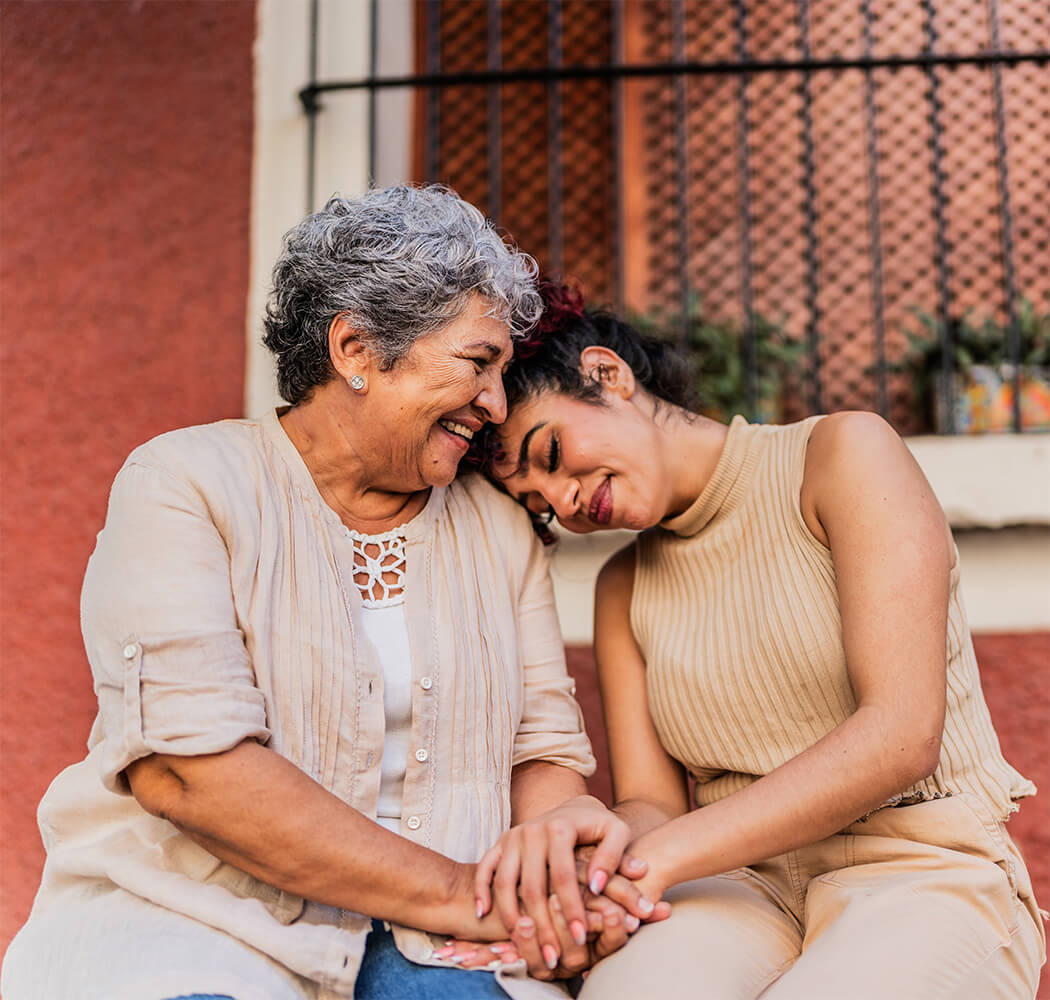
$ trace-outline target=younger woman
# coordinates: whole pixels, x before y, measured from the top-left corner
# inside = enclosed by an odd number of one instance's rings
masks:
[[[563,294],[546,321],[547,336],[512,366],[506,378],[509,411],[492,471],[505,490],[537,516],[551,515],[574,533],[624,528],[643,532],[603,568],[597,586],[594,640],[619,814],[632,828],[631,854],[649,867],[636,884],[648,899],[672,902],[671,919],[643,926],[624,950],[598,963],[583,988],[585,998],[704,997],[720,1000],[1032,998],[1046,953],[1044,933],[1023,860],[1006,832],[1005,820],[1035,788],[1003,759],[984,699],[959,588],[959,561],[945,518],[927,481],[898,435],[874,413],[839,413],[785,426],[756,426],[737,416],[728,427],[686,409],[684,371],[668,350],[610,316],[582,310]],[[477,895],[502,913],[515,909],[511,891],[530,899],[547,869],[536,860],[541,839],[511,831],[480,867]],[[688,775],[695,780],[695,806],[688,801]]]

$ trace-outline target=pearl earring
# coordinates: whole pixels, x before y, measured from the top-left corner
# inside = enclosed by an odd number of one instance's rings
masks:
[[[354,374],[348,379],[348,383],[353,390],[358,391],[363,389],[365,385],[365,378],[359,374]]]

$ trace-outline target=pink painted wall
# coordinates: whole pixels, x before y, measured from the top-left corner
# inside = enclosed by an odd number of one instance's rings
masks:
[[[79,589],[84,568],[103,518],[110,482],[128,452],[138,443],[176,426],[241,415],[243,393],[253,117],[254,0],[5,2],[0,7],[0,177],[0,278],[3,292],[0,337],[0,798],[0,952],[27,916],[44,858],[33,816],[39,799],[58,770],[82,756],[95,707],[79,632]]]

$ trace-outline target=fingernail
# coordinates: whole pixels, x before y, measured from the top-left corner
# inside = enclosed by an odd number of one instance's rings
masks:
[[[553,970],[557,967],[559,955],[552,945],[544,945],[542,949],[543,958],[546,965],[549,970]]]
[[[627,914],[624,919],[624,924],[629,933],[632,933],[636,931],[640,925],[639,919],[632,914]]]
[[[632,857],[628,859],[628,864],[630,868],[637,870],[645,867],[645,863],[639,858]]]
[[[509,946],[504,943],[496,943],[489,946],[490,950],[495,954],[499,955],[507,951]]]
[[[454,951],[454,946],[450,945],[447,945],[439,949],[433,950],[431,953],[432,957],[437,958],[444,958],[450,955]]]
[[[485,912],[483,901],[477,898],[475,910],[476,918],[480,920],[484,916]]]
[[[586,930],[583,923],[578,920],[573,920],[569,925],[571,934],[576,944],[581,946],[586,943]]]
[[[535,925],[530,919],[526,918],[520,920],[517,926],[518,932],[525,937],[532,937],[535,932]]]
[[[561,912],[561,906],[560,901],[556,895],[552,895],[549,899],[549,905],[550,909],[556,912]]]
[[[646,916],[651,915],[654,909],[654,904],[645,897],[643,896],[638,898],[638,907]]]
[[[600,895],[604,889],[607,883],[608,877],[604,871],[597,871],[592,877],[589,884],[589,888],[594,895]]]

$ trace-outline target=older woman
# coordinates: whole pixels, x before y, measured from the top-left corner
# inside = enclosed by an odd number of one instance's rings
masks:
[[[280,390],[291,406],[257,420],[231,420],[165,434],[135,450],[119,473],[83,589],[82,627],[100,705],[86,759],[58,776],[40,807],[40,824],[49,856],[33,913],[7,953],[2,987],[6,1000],[152,1000],[206,994],[245,1000],[505,995],[492,974],[450,967],[427,932],[491,942],[506,935],[494,917],[478,918],[473,888],[474,863],[507,826],[561,806],[617,857],[627,831],[583,790],[594,764],[564,662],[545,559],[521,510],[479,478],[454,479],[475,432],[506,414],[501,374],[511,355],[511,335],[530,325],[539,310],[531,259],[509,249],[476,210],[444,189],[400,187],[330,203],[289,233],[275,270],[264,339],[276,355]],[[601,919],[574,909],[568,939],[589,948]],[[509,993],[526,996],[554,987],[500,973]],[[607,909],[607,948],[623,942],[624,925]],[[566,960],[565,949],[545,954],[540,974]]]
[[[1045,936],[1025,865],[1004,824],[1034,787],[1004,759],[986,706],[960,594],[958,556],[937,499],[900,438],[875,414],[839,413],[784,426],[753,425],[738,416],[727,426],[689,411],[683,367],[666,348],[607,314],[587,311],[565,294],[552,294],[547,336],[507,373],[509,414],[494,472],[506,490],[536,515],[549,514],[574,533],[624,528],[642,532],[602,569],[596,590],[595,651],[609,737],[617,811],[632,826],[632,853],[650,866],[635,886],[674,903],[670,920],[641,929],[627,947],[596,965],[580,996],[794,1000],[908,998],[912,1000],[1032,1000],[1045,954]],[[511,830],[478,868],[479,892],[487,897],[487,873],[496,870],[495,903],[501,913],[544,872],[544,857]],[[689,775],[695,780],[695,810],[689,803]]]

